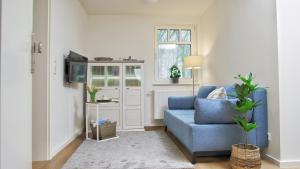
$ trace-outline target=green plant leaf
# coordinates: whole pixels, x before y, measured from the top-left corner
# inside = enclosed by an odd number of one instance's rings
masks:
[[[181,72],[179,68],[175,65],[173,65],[170,69],[170,78],[180,78],[181,76]]]
[[[250,99],[245,99],[247,100],[239,101],[238,101],[235,108],[238,112],[245,113],[255,108],[256,106],[256,102],[255,102]]]
[[[247,123],[244,129],[247,133],[256,128],[257,128],[257,125],[254,123]]]

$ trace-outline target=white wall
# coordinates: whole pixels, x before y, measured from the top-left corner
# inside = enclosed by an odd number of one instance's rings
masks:
[[[32,143],[31,120],[32,116],[31,111],[31,75],[30,71],[31,55],[31,44],[32,22],[32,14],[33,10],[32,5],[32,0],[2,0],[0,14],[1,12],[1,55],[1,64],[0,68],[1,70],[0,91],[1,95],[0,124],[0,146],[0,169],[32,169],[32,147]]]
[[[122,15],[124,16],[112,15],[90,15],[88,21],[88,32],[86,44],[87,53],[91,60],[95,57],[112,57],[116,59],[123,58],[130,56],[134,58],[145,60],[145,126],[160,125],[162,121],[157,121],[153,120],[153,103],[152,90],[155,89],[188,89],[192,90],[191,86],[172,87],[168,86],[153,86],[154,80],[154,57],[155,47],[154,49],[155,36],[154,29],[156,25],[173,25],[192,24],[197,25],[199,19],[195,17],[172,17],[150,16]]]
[[[276,5],[274,0],[252,0],[248,1],[234,0],[216,0],[213,4],[204,14],[201,18],[199,38],[199,52],[204,55],[203,83],[208,84],[227,85],[236,82],[233,77],[239,74],[245,74],[252,71],[256,77],[255,81],[268,88],[269,130],[272,134],[272,138],[268,149],[267,154],[278,159],[280,158],[280,141],[278,89],[278,71],[277,54],[276,21]]]
[[[73,50],[79,53],[85,54],[84,43],[86,31],[85,27],[86,25],[87,15],[85,11],[78,0],[51,0],[50,10],[50,93],[50,114],[49,112],[50,120],[50,156],[52,157],[68,143],[78,134],[81,133],[83,126],[83,85],[64,86],[63,76],[64,74],[64,55],[68,54],[69,50]]]
[[[278,43],[279,77],[279,83],[280,105],[280,115],[281,155],[280,159],[281,165],[285,167],[290,166],[300,166],[300,144],[299,146],[300,138],[299,131],[300,125],[299,121],[300,117],[299,108],[298,109],[300,90],[299,88],[300,84],[299,74],[300,70],[299,64],[300,60],[300,46],[299,48],[300,40],[300,10],[300,1],[296,0],[277,0],[278,36]]]

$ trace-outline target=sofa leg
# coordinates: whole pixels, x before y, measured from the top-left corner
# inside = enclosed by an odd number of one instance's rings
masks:
[[[191,163],[194,164],[196,163],[196,159],[197,157],[193,152]]]

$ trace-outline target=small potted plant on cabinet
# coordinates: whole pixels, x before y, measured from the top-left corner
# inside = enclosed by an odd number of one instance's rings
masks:
[[[181,72],[177,66],[175,65],[173,65],[170,69],[170,77],[172,81],[172,83],[178,83],[179,79],[181,76]]]
[[[258,85],[253,83],[253,77],[252,73],[244,77],[240,75],[235,78],[243,82],[240,84],[235,84],[235,97],[238,99],[235,105],[235,109],[241,113],[233,119],[243,130],[244,134],[244,144],[238,144],[232,145],[231,159],[230,160],[232,169],[257,169],[261,168],[261,164],[260,153],[259,147],[254,145],[248,144],[248,133],[256,128],[257,128],[257,124],[249,122],[247,119],[247,113],[255,108],[259,105],[259,101],[255,101],[250,98],[253,92],[259,88]]]

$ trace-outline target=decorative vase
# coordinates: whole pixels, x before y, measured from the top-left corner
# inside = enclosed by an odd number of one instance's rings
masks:
[[[96,93],[94,94],[90,94],[90,101],[92,102],[96,102]]]
[[[172,83],[177,84],[179,82],[179,78],[172,78]]]
[[[245,144],[235,144],[233,145],[232,146],[232,150],[230,160],[231,165],[232,169],[259,169],[261,168],[261,164],[260,151],[259,147],[258,147],[254,145],[247,145],[246,149],[244,145]]]

